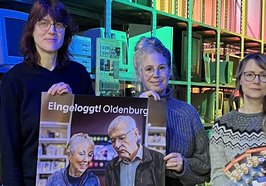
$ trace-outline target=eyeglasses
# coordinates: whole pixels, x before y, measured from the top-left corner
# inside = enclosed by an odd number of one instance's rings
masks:
[[[266,73],[260,74],[256,74],[253,72],[244,72],[244,79],[249,82],[253,81],[256,77],[257,76],[258,76],[259,81],[263,83],[266,83]]]
[[[110,138],[111,143],[114,144],[115,144],[118,139],[119,142],[123,142],[123,139],[124,141],[126,137],[132,130],[133,132],[134,128],[130,130],[126,133],[124,134],[122,134],[120,135],[115,138]]]
[[[58,32],[63,32],[67,26],[60,22],[57,22],[53,23],[49,21],[45,20],[40,20],[42,21],[38,21],[37,24],[42,31],[46,31],[50,29],[51,25],[54,25],[54,27],[57,33]]]
[[[145,66],[142,70],[145,76],[152,76],[154,73],[155,69],[157,69],[158,70],[160,74],[165,74],[167,73],[169,69],[167,65],[159,65],[157,68],[152,67],[154,66],[148,65],[150,66]]]

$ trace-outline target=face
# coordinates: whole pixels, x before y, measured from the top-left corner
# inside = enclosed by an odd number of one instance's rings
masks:
[[[123,120],[117,127],[110,131],[109,135],[113,146],[117,153],[120,158],[126,161],[128,161],[132,160],[132,159],[136,153],[138,148],[137,144],[138,136],[138,132],[137,128],[128,128],[126,124],[123,123]]]
[[[93,153],[93,146],[88,143],[84,142],[86,143],[79,143],[76,148],[74,154],[69,153],[70,171],[70,172],[76,176],[81,176],[88,167],[90,162],[92,161]]]
[[[151,54],[145,55],[143,63],[140,68],[139,77],[144,87],[145,91],[153,90],[154,91],[162,95],[165,91],[167,87],[170,76],[170,70],[167,64],[166,60],[161,54],[157,53],[153,53]]]
[[[255,77],[255,79],[249,82],[244,78],[244,74],[245,72],[263,75],[266,75],[266,71],[259,67],[253,59],[252,59],[247,62],[247,63],[243,73],[241,76],[240,80],[240,84],[242,88],[243,92],[244,100],[249,99],[257,100],[261,100],[262,101],[264,96],[266,95],[266,83],[261,83],[258,76]]]
[[[39,25],[37,22],[35,25],[33,33],[33,36],[37,50],[40,54],[47,53],[57,53],[58,49],[63,45],[65,32],[64,28],[62,31],[56,31],[54,23],[55,23],[51,18],[49,15],[47,15],[40,21],[39,21]],[[48,23],[53,23],[48,30],[45,30],[40,28],[41,26],[40,24],[44,25],[50,24]]]

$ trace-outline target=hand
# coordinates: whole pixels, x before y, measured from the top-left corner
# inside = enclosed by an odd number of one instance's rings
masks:
[[[183,159],[181,154],[179,153],[171,153],[167,155],[164,158],[164,159],[166,162],[166,169],[173,170],[178,171],[176,172],[181,172],[183,169]]]
[[[49,88],[48,93],[48,94],[53,95],[58,94],[60,95],[66,93],[72,94],[72,90],[70,86],[69,85],[64,83],[65,82],[61,82],[59,83],[54,84]]]
[[[160,95],[154,91],[152,90],[144,92],[138,97],[147,98],[151,96],[153,97],[155,101],[159,101],[160,99]]]

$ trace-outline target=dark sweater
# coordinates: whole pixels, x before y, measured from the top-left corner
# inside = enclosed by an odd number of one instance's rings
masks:
[[[37,67],[31,66],[25,63],[21,63],[15,66],[4,75],[1,85],[0,110],[0,120],[1,122],[0,139],[2,154],[3,181],[5,186],[11,186],[26,185],[28,186],[35,185],[37,161],[37,151],[39,131],[41,96],[41,91],[47,91],[53,84],[61,82],[69,84],[72,89],[73,94],[85,94],[94,95],[94,93],[90,77],[85,68],[81,64],[74,62],[70,62],[68,65],[61,69],[56,67],[52,72],[42,67]]]
[[[184,102],[171,97],[171,90],[168,88],[166,97],[164,96],[167,100],[167,123],[166,146],[166,155],[172,152],[176,152],[181,154],[183,158],[183,171],[179,173],[175,171],[166,170],[167,181],[166,185],[168,186],[172,185],[177,186],[179,181],[182,183],[178,185],[192,186],[199,183],[203,183],[210,180],[210,168],[209,145],[209,141],[205,130],[201,122],[198,114],[194,107]]]

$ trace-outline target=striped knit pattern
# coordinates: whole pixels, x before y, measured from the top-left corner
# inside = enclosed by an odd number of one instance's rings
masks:
[[[209,153],[209,141],[205,130],[201,122],[198,114],[194,107],[184,102],[171,97],[169,91],[166,97],[167,101],[167,120],[166,149],[166,153],[176,152],[181,154],[183,156],[184,164],[184,169],[182,173],[178,173],[174,171],[167,171],[166,174],[169,177],[177,179],[181,181],[183,185],[194,185],[198,183],[203,183],[209,179],[210,164]]]
[[[191,155],[193,152],[195,147],[193,145],[195,144],[196,134],[198,135],[205,136],[205,132],[197,112],[194,108],[194,107],[184,102],[177,100],[172,99],[167,101],[167,121],[168,119],[167,126],[167,153],[174,152],[182,152],[184,157]],[[203,144],[208,143],[208,139],[204,138]]]
[[[224,115],[217,120],[212,129],[212,133],[210,145],[211,167],[211,174],[212,184],[215,186],[225,185],[224,184],[228,185],[232,184],[230,180],[225,176],[222,170],[226,164],[234,158],[237,154],[241,154],[247,149],[253,147],[262,146],[266,145],[266,140],[262,127],[263,113],[250,114],[246,114],[236,111],[232,111],[229,113]]]

